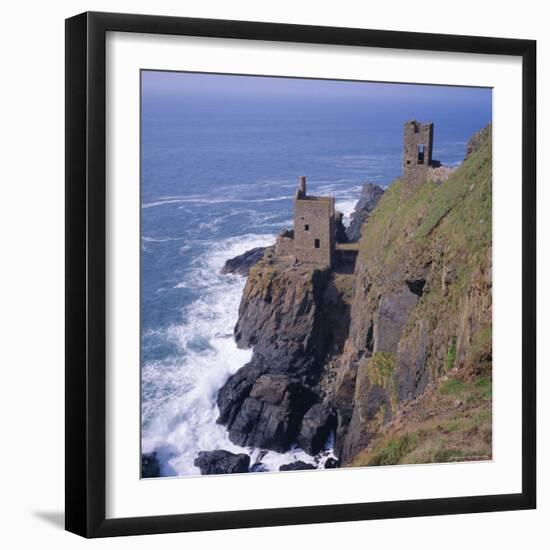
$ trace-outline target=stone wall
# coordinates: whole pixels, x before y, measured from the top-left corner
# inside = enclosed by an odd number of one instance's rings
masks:
[[[332,266],[334,256],[335,242],[335,203],[334,198],[330,197],[297,196],[294,202],[294,254],[299,261],[328,266]]]
[[[454,170],[454,169],[448,166],[430,166],[428,169],[427,180],[440,184],[447,180]]]
[[[286,236],[283,234],[279,234],[276,239],[275,250],[275,254],[278,256],[290,256],[294,255],[294,241],[292,236]]]
[[[405,199],[413,193],[415,189],[428,179],[428,169],[432,162],[433,136],[433,123],[422,124],[414,120],[406,123],[404,127],[404,145],[403,168],[403,198]]]

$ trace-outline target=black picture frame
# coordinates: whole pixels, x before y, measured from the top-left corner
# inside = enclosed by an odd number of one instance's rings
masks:
[[[66,529],[83,537],[97,537],[331,522],[528,509],[536,507],[536,144],[536,41],[528,40],[449,35],[220,20],[89,12],[66,19]],[[522,277],[522,492],[514,494],[301,507],[106,519],[106,440],[106,173],[106,118],[105,101],[106,79],[106,35],[107,31],[228,38],[418,50],[507,55],[521,57],[523,74],[522,169]]]

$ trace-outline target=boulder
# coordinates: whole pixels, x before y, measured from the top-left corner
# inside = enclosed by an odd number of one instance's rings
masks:
[[[244,366],[231,376],[220,390],[217,399],[217,404],[221,414],[217,420],[218,423],[230,426],[232,424],[244,401],[249,395],[255,383],[261,375],[265,372],[266,368],[261,364],[251,362]]]
[[[369,182],[365,182],[362,188],[361,195],[351,215],[351,220],[346,232],[349,241],[354,242],[358,241],[361,235],[361,227],[368,218],[370,214],[375,208],[384,192],[384,189],[377,185]]]
[[[201,451],[193,463],[199,468],[202,475],[241,473],[249,472],[250,458],[247,454],[235,454],[225,450],[216,450],[212,451]]]
[[[150,478],[161,477],[160,464],[156,452],[149,453],[142,453],[142,478]]]
[[[232,420],[227,423],[230,440],[238,445],[270,449],[280,452],[287,451],[295,439],[300,421],[307,410],[315,400],[315,396],[301,384],[299,380],[280,374],[263,374],[255,381],[248,395],[244,400]]]
[[[307,470],[311,470],[316,469],[314,465],[301,461],[298,461],[291,463],[280,466],[279,471],[288,471]]]
[[[230,259],[227,260],[220,271],[223,274],[236,274],[244,276],[248,275],[250,268],[260,261],[263,257],[267,247],[256,247]]]
[[[267,472],[268,470],[267,466],[264,463],[260,462],[255,462],[250,468],[250,472]]]
[[[329,458],[325,461],[324,466],[325,469],[332,469],[337,468],[340,466],[340,462],[336,459],[331,457],[332,458]]]
[[[335,429],[336,425],[336,415],[332,410],[321,404],[314,404],[303,417],[297,437],[297,443],[304,451],[313,456],[320,452],[323,448],[328,438],[331,431]]]

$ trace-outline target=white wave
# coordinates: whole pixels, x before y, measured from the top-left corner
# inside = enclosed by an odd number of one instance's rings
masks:
[[[358,198],[341,200],[336,202],[336,210],[342,212],[343,216],[344,214],[343,220],[343,224],[347,227],[351,220],[350,216],[354,209],[358,199]]]
[[[198,198],[188,197],[176,198],[162,199],[149,203],[142,204],[143,209],[172,204],[188,203],[203,204],[209,205],[214,204],[241,203],[258,203],[275,202],[293,199],[293,195],[285,195],[282,196],[252,199],[224,198],[214,198],[208,197]]]
[[[141,236],[142,240],[146,242],[164,242],[177,241],[184,240],[187,238],[185,237],[162,237],[156,238],[144,236]]]
[[[223,276],[218,273],[225,260],[256,246],[264,246],[274,243],[274,235],[245,235],[213,244],[179,285],[201,290],[200,297],[183,311],[181,324],[171,326],[163,335],[178,346],[180,352],[176,359],[161,362],[155,361],[146,363],[142,370],[142,452],[157,451],[164,464],[164,474],[191,475],[200,473],[193,463],[200,450],[226,449],[233,452],[246,452],[230,442],[225,428],[215,423],[219,413],[216,403],[217,393],[228,377],[251,359],[252,350],[241,350],[236,347],[233,337],[233,328],[236,322],[239,303],[245,280],[238,276]]]
[[[178,287],[185,287],[200,291],[200,297],[183,311],[181,323],[170,327],[164,334],[180,350],[176,358],[169,361],[151,361],[144,365],[142,371],[142,452],[156,451],[162,464],[162,474],[168,476],[185,476],[201,474],[193,463],[200,451],[223,449],[236,453],[248,453],[251,457],[251,464],[260,458],[269,471],[277,471],[281,465],[300,460],[321,468],[328,456],[334,456],[329,448],[318,457],[312,457],[299,448],[294,448],[286,453],[239,447],[229,440],[226,428],[216,423],[219,413],[216,402],[218,391],[232,374],[251,359],[252,350],[238,350],[233,337],[233,328],[237,320],[238,308],[245,279],[236,275],[220,275],[219,271],[226,260],[254,247],[272,245],[276,235],[264,234],[230,238],[211,245],[203,257],[199,258]]]
[[[296,446],[284,453],[280,453],[272,451],[264,451],[260,449],[254,449],[251,455],[251,464],[259,461],[265,466],[268,471],[278,471],[281,466],[287,464],[294,462],[299,461],[314,465],[318,469],[324,468],[325,462],[330,458],[336,459],[334,452],[334,433],[332,433],[327,441],[323,450],[316,456],[312,456]]]

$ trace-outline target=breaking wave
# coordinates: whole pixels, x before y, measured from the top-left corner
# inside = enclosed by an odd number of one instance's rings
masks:
[[[229,440],[226,428],[216,423],[219,413],[216,402],[218,391],[231,375],[251,359],[252,350],[239,350],[234,341],[233,332],[245,279],[237,275],[220,275],[220,269],[226,260],[254,247],[272,245],[276,236],[272,234],[250,235],[229,238],[211,246],[204,255],[198,259],[176,287],[194,289],[199,297],[183,310],[181,323],[172,325],[161,335],[177,347],[178,352],[168,359],[146,362],[142,369],[142,452],[156,451],[160,461],[163,475],[174,476],[197,475],[201,472],[193,463],[199,451],[221,449],[250,454],[253,462],[259,457],[269,470],[278,470],[280,465],[298,460],[320,464],[332,455],[329,450],[316,459],[297,448],[285,453],[268,452],[236,446]]]

